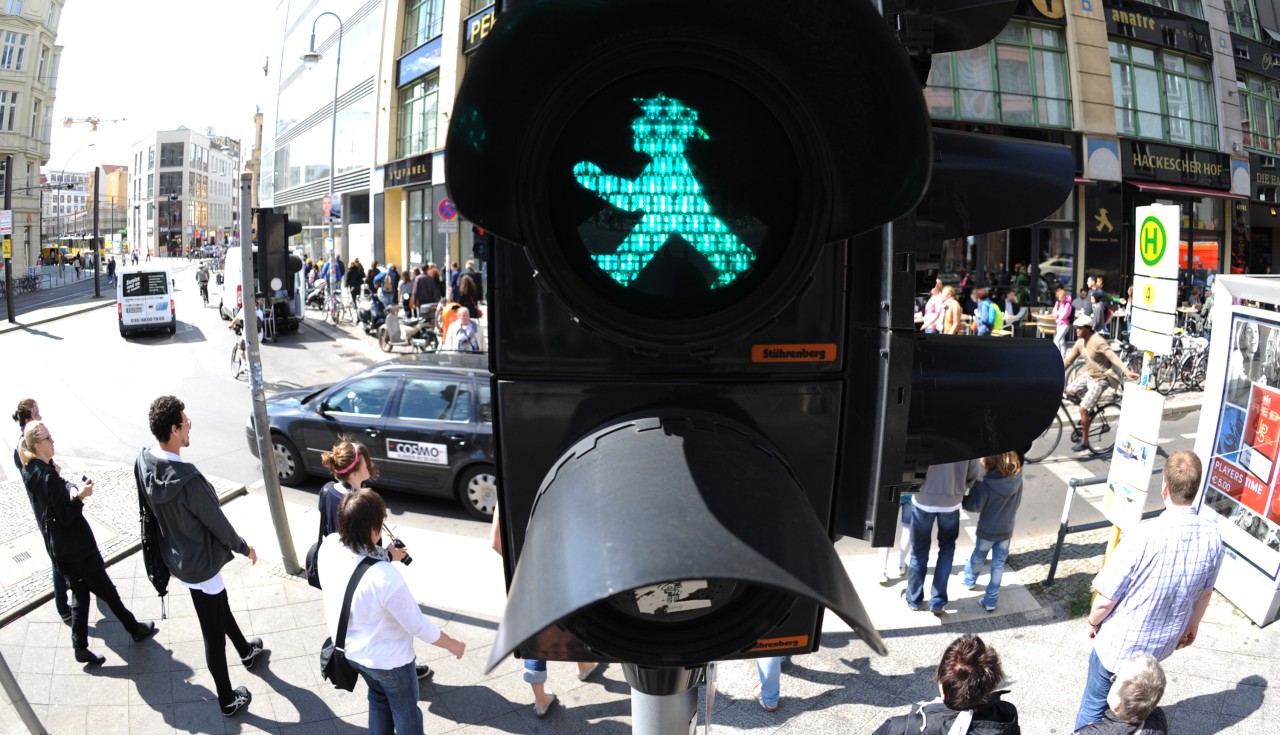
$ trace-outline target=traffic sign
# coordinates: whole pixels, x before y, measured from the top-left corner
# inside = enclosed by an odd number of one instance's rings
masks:
[[[12,235],[12,210],[0,210],[0,235]]]
[[[457,215],[457,209],[452,199],[448,198],[444,198],[439,203],[437,207],[437,211],[441,219],[446,221],[456,219]]]
[[[1180,207],[1173,205],[1153,205],[1135,208],[1134,222],[1139,223],[1135,231],[1134,280],[1130,327],[1130,342],[1141,350],[1167,355],[1171,350],[1178,296],[1177,284],[1180,235]]]
[[[3,259],[7,260],[12,258],[12,249],[11,238],[5,237],[2,243],[2,255]]]

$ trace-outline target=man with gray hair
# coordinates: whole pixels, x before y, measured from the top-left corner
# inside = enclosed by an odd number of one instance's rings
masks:
[[[1199,624],[1209,603],[1223,559],[1223,541],[1215,522],[1201,518],[1193,504],[1199,491],[1202,468],[1200,459],[1188,449],[1173,453],[1165,464],[1161,491],[1166,508],[1160,518],[1127,532],[1092,584],[1097,593],[1087,619],[1094,644],[1090,657],[1087,679],[1075,725],[1075,731],[1103,719],[1113,678],[1122,663],[1142,653],[1162,661],[1174,652],[1195,642]]]
[[[1149,654],[1140,654],[1121,663],[1107,698],[1108,708],[1101,721],[1089,724],[1074,735],[1167,735],[1168,729],[1167,718],[1158,705],[1166,687],[1166,677],[1158,661]]]

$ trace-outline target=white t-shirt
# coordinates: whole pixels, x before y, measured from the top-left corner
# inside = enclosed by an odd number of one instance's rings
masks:
[[[413,637],[430,644],[439,640],[442,631],[421,612],[416,600],[399,571],[391,563],[379,562],[368,568],[353,594],[345,647],[346,657],[369,668],[392,669],[415,661]],[[336,640],[337,628],[347,584],[356,567],[365,557],[342,545],[338,533],[326,536],[320,548],[318,562],[320,578],[324,593],[324,611],[329,634]]]

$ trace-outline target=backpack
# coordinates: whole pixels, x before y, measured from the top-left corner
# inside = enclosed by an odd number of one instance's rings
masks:
[[[997,306],[993,305],[990,309],[995,313],[991,321],[991,325],[992,331],[996,331],[1002,329],[1004,321],[1004,311]]]
[[[142,472],[143,462],[141,453],[135,464],[135,477],[138,493],[142,559],[147,576],[161,599],[161,619],[167,619],[165,598],[171,573],[163,558],[164,537],[156,516],[145,493]]]

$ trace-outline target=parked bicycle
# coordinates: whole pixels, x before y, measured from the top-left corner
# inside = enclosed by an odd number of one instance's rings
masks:
[[[1073,443],[1080,443],[1083,430],[1077,418],[1079,406],[1063,397],[1059,410],[1044,431],[1034,442],[1024,456],[1024,462],[1038,462],[1050,456],[1056,449],[1065,430],[1070,426],[1070,438]],[[1091,455],[1104,456],[1110,453],[1114,447],[1120,419],[1121,403],[1113,399],[1104,399],[1089,412],[1089,434],[1087,442]]]

